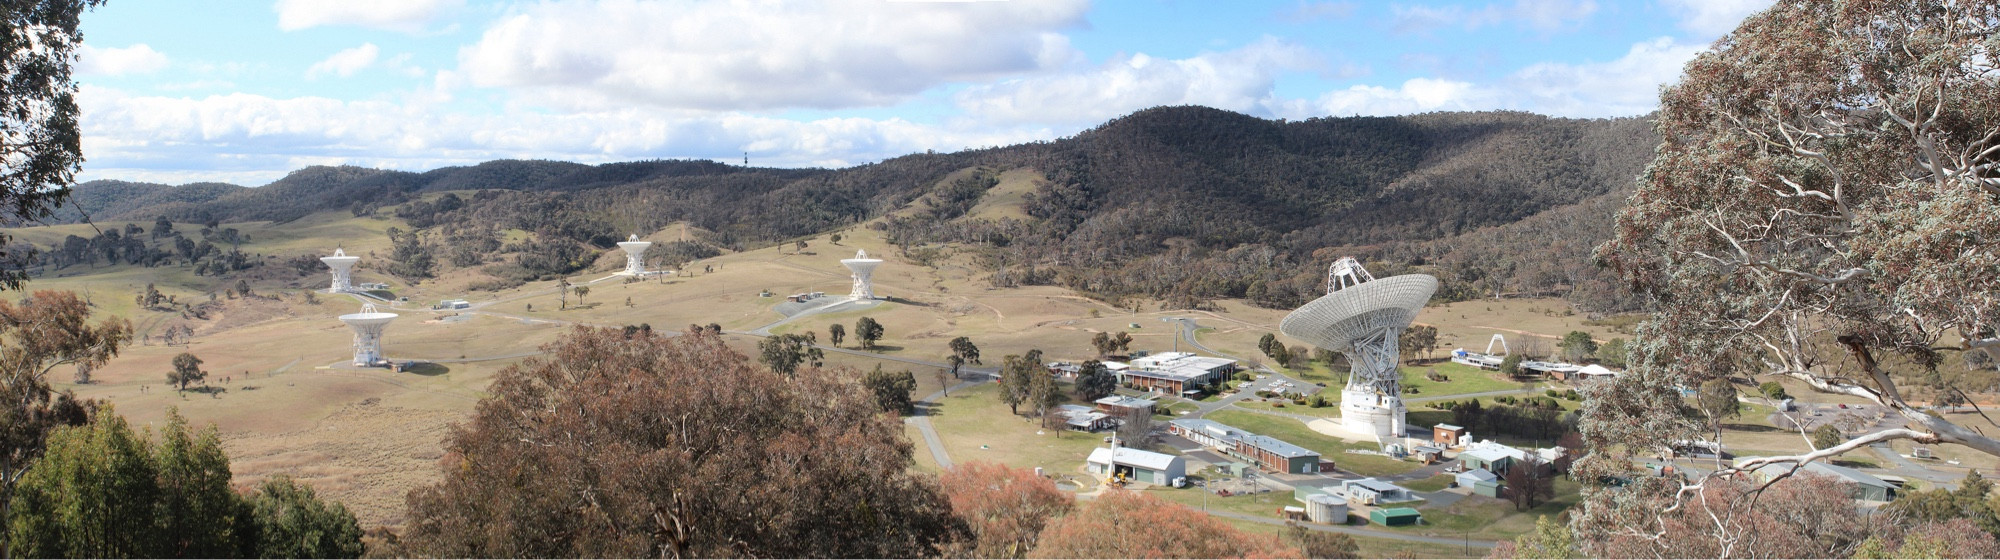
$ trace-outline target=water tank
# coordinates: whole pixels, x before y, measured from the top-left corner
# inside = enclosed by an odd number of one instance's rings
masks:
[[[1348,506],[1345,501],[1327,494],[1313,494],[1306,499],[1306,509],[1308,519],[1315,523],[1330,524],[1346,524],[1348,513]]]

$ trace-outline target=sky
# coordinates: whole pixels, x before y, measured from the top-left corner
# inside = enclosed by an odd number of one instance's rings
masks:
[[[790,1],[480,0],[114,0],[85,16],[77,72],[86,162],[80,180],[115,179],[179,184],[217,180],[256,187],[310,165],[348,165],[416,171],[509,158],[596,163],[653,159],[704,159],[772,167],[846,167],[929,150],[942,152],[1064,138],[1134,111],[1162,105],[1202,105],[1273,119],[1505,109],[1576,118],[1636,117],[1655,109],[1659,87],[1677,80],[1683,64],[1771,0],[1222,1],[1210,0]]]

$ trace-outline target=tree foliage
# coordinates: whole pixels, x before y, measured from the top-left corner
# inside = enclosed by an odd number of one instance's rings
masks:
[[[820,557],[918,557],[934,555],[967,532],[932,478],[910,472],[912,453],[901,424],[886,415],[854,375],[807,368],[790,377],[756,367],[703,328],[672,338],[642,332],[628,338],[616,331],[578,327],[545,348],[548,354],[502,370],[469,422],[455,429],[445,446],[449,454],[442,482],[412,491],[403,554],[462,557],[710,557],[733,556]]]
[[[156,441],[136,431],[108,405],[96,412],[88,425],[62,428],[50,436],[47,455],[22,480],[5,536],[12,554],[27,557],[63,557],[356,558],[362,554],[361,532],[355,518],[340,504],[322,502],[311,489],[282,476],[269,479],[247,496],[232,489],[229,461],[213,425],[196,433],[176,411],[170,410]]]
[[[912,371],[906,370],[892,372],[884,370],[878,363],[875,368],[863,377],[862,384],[874,397],[876,403],[881,411],[909,415],[913,410],[913,393],[917,386],[916,379]]]
[[[884,335],[884,327],[878,322],[870,317],[861,317],[856,322],[853,331],[854,336],[860,340],[863,348],[873,349],[875,345]]]
[[[1284,539],[1297,548],[1302,553],[1300,558],[1337,560],[1360,558],[1359,546],[1353,537],[1343,533],[1315,530],[1295,521],[1288,521],[1283,533]]]
[[[48,372],[61,365],[96,368],[117,355],[121,347],[131,341],[132,326],[127,320],[112,317],[91,325],[89,305],[70,291],[38,291],[17,303],[0,299],[0,520],[8,517],[16,485],[41,455],[47,435],[55,427],[80,425],[87,421],[91,402],[80,400],[71,391],[54,392],[47,378]]]
[[[980,357],[980,352],[978,348],[968,337],[961,336],[953,339],[947,345],[954,355],[964,362],[976,365],[982,364]]]
[[[258,523],[257,558],[360,558],[363,552],[362,531],[355,517],[341,503],[322,501],[310,486],[298,483],[288,476],[280,475],[265,479],[248,498],[253,517]]]
[[[1580,331],[1570,331],[1557,345],[1564,360],[1573,363],[1581,362],[1595,355],[1600,346],[1593,340],[1588,332]]]
[[[812,367],[819,367],[823,364],[824,352],[813,345],[814,341],[811,336],[791,333],[768,336],[759,342],[760,361],[774,372],[786,375],[791,375],[797,372],[801,365],[809,363]]]
[[[184,391],[190,383],[198,383],[206,378],[207,372],[199,368],[205,362],[191,353],[184,352],[175,356],[172,361],[172,369],[167,373],[166,378],[169,385],[176,386],[177,390]]]
[[[957,465],[941,474],[940,481],[955,513],[968,523],[975,538],[963,553],[974,558],[1020,558],[1035,548],[1038,537],[1051,520],[1068,513],[1074,506],[1075,499],[1058,489],[1049,479],[1037,476],[1030,470],[984,461],[975,461]]]
[[[1633,453],[1650,453],[1688,437],[1694,426],[1676,421],[1665,392],[1743,370],[1798,379],[1819,390],[1857,396],[1882,404],[1909,427],[1880,430],[1811,454],[1751,460],[1744,467],[1822,459],[1852,447],[1892,439],[1955,443],[2000,456],[2000,442],[1908,402],[1905,379],[1931,371],[1951,353],[1999,347],[2000,235],[2000,107],[2000,75],[1993,66],[2000,2],[1912,2],[1782,2],[1754,16],[1687,65],[1683,80],[1663,91],[1657,126],[1664,141],[1599,257],[1658,308],[1639,328],[1632,361],[1637,374],[1624,376],[1602,397],[1625,396],[1624,403],[1586,403],[1584,433],[1593,445],[1586,471],[1603,474]],[[1582,523],[1603,524],[1597,513],[1621,507],[1662,512],[1672,495],[1611,496],[1606,491],[1587,501]]]
[[[0,76],[6,76],[4,95],[0,95],[0,148],[7,156],[0,160],[0,221],[10,224],[37,222],[54,215],[54,211],[72,196],[71,184],[83,161],[76,100],[77,84],[72,78],[72,63],[83,36],[77,29],[83,12],[102,4],[102,0],[46,0],[10,3],[1,22],[0,45]],[[33,250],[15,249],[6,233],[0,231],[0,289],[18,290],[28,278],[23,266]]]
[[[1061,517],[1041,533],[1039,542],[1028,556],[1035,558],[1241,558],[1245,557],[1300,558],[1299,550],[1285,546],[1274,537],[1246,534],[1214,517],[1146,493],[1113,489],[1105,492],[1068,515]]]
[[[842,343],[846,336],[846,329],[844,325],[836,323],[828,326],[828,331],[830,343],[837,347]]]
[[[1074,388],[1076,399],[1081,402],[1091,402],[1112,395],[1117,387],[1117,379],[1102,362],[1095,360],[1088,360],[1080,364],[1074,383]]]

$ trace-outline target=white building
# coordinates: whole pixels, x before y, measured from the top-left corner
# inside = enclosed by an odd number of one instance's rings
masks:
[[[1378,480],[1374,478],[1344,481],[1343,491],[1350,500],[1364,504],[1374,504],[1407,501],[1412,499],[1409,490],[1388,482]]]
[[[1170,485],[1186,476],[1185,458],[1124,447],[1096,448],[1087,458],[1087,468],[1091,473],[1107,477],[1117,474],[1122,474],[1134,481],[1153,484]]]
[[[1118,421],[1109,414],[1086,406],[1070,404],[1057,406],[1056,413],[1064,417],[1069,428],[1075,430],[1089,432],[1115,427]]]
[[[1128,368],[1122,371],[1113,370],[1122,382],[1139,388],[1161,390],[1177,395],[1196,391],[1198,387],[1208,386],[1224,380],[1236,370],[1236,361],[1224,358],[1199,356],[1184,352],[1165,352],[1132,359]]]

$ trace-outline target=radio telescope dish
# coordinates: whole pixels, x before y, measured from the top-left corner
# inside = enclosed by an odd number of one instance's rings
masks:
[[[1292,312],[1280,322],[1281,333],[1345,355],[1353,368],[1342,394],[1343,426],[1350,431],[1378,437],[1402,437],[1405,412],[1401,400],[1398,341],[1401,331],[1408,327],[1437,288],[1438,282],[1433,276],[1417,274],[1376,279],[1352,257],[1344,257],[1329,267],[1328,294]]]

